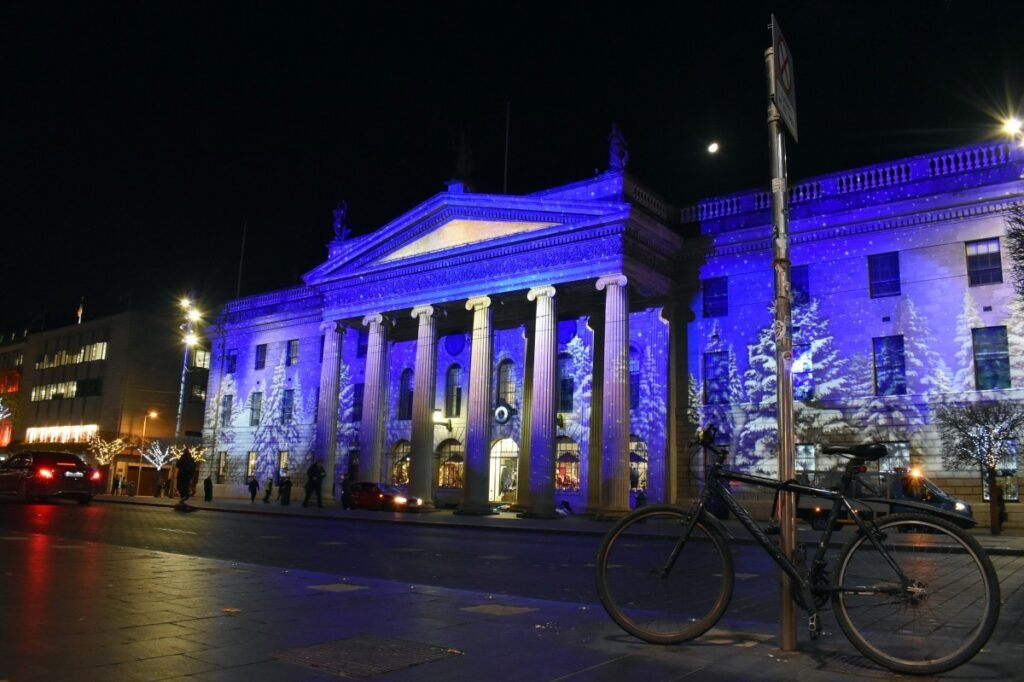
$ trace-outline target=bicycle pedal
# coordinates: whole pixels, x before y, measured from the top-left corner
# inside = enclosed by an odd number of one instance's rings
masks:
[[[819,638],[820,634],[818,619],[816,612],[808,617],[808,629],[811,641]]]

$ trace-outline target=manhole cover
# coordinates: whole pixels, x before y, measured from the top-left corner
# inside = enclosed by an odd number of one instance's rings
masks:
[[[291,649],[275,653],[275,658],[351,679],[365,679],[378,675],[463,654],[458,650],[392,638],[369,635],[349,638],[312,646]]]

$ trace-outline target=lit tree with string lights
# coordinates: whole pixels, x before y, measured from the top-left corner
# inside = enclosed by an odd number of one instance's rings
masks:
[[[126,440],[120,437],[109,440],[104,439],[96,435],[89,436],[87,448],[99,465],[107,468],[107,479],[109,483],[112,479],[112,468],[115,457],[122,452],[123,452],[127,445]]]

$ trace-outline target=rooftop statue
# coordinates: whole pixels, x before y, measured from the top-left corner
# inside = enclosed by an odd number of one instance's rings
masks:
[[[333,212],[334,220],[333,228],[336,240],[346,240],[350,232],[346,224],[348,210],[346,201],[341,201]]]
[[[611,170],[616,171],[624,171],[628,163],[629,157],[628,144],[616,124],[613,123],[611,131],[608,137],[609,145],[609,165]]]

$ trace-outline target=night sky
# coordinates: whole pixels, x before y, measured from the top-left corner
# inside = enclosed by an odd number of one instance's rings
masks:
[[[13,2],[0,4],[0,53],[4,95],[0,102],[0,237],[4,285],[0,332],[71,325],[82,296],[87,319],[130,308],[175,314],[174,301],[190,290],[210,309],[235,296],[243,228],[247,235],[241,282],[242,295],[288,286],[325,259],[335,204],[345,199],[353,234],[371,232],[439,191],[455,173],[460,138],[472,152],[476,191],[502,193],[507,110],[509,114],[508,192],[524,193],[589,177],[608,168],[607,134],[616,121],[630,144],[630,172],[679,206],[703,197],[767,185],[768,160],[763,52],[769,43],[768,20],[774,10],[794,54],[801,142],[789,148],[792,179],[993,138],[1000,115],[1024,105],[1024,3],[1017,1],[757,2],[651,2],[165,3],[148,1],[128,4]],[[704,151],[713,139],[723,146],[715,157]]]

